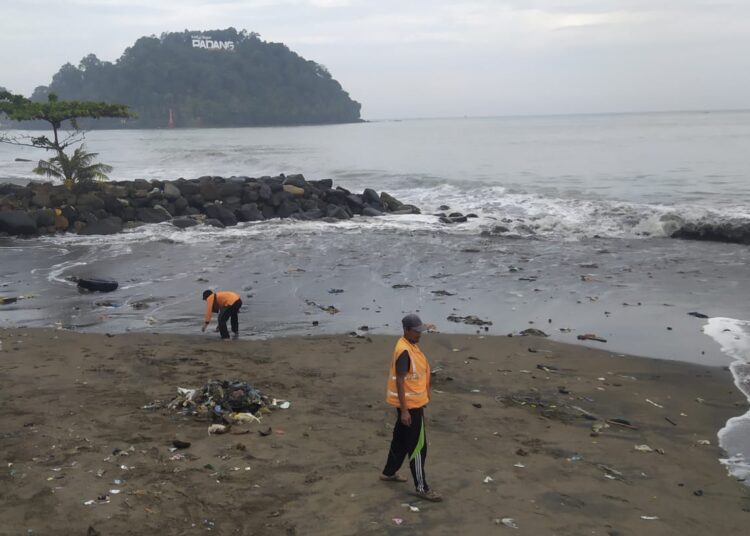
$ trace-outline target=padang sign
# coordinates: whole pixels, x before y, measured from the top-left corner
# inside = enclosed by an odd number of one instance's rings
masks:
[[[192,38],[192,47],[196,48],[214,50],[227,50],[232,51],[235,49],[235,45],[234,41],[223,41],[213,40],[210,36],[202,35],[194,35]]]

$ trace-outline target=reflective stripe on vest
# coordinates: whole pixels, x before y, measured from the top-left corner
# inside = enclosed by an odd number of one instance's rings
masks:
[[[392,357],[386,396],[387,403],[395,407],[400,407],[397,386],[396,361],[401,354],[406,350],[410,359],[410,369],[404,378],[404,389],[407,408],[411,409],[425,406],[429,402],[428,391],[430,379],[430,369],[428,361],[418,346],[401,337],[396,344]]]

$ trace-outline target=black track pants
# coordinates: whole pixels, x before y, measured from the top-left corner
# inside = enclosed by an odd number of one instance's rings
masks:
[[[424,420],[424,408],[410,409],[411,425],[407,427],[400,422],[400,410],[396,407],[396,421],[393,431],[393,436],[386,464],[383,470],[384,475],[391,476],[395,474],[401,466],[404,460],[408,456],[410,468],[415,483],[416,491],[421,492],[429,490],[424,467],[427,454],[427,445]]]
[[[229,338],[229,333],[227,329],[227,320],[231,318],[231,329],[234,334],[238,334],[238,313],[242,305],[242,300],[238,300],[230,306],[221,310],[218,317],[218,322],[220,334],[222,339]]]

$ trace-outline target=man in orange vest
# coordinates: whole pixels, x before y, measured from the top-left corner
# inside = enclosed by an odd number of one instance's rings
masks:
[[[402,319],[403,335],[396,344],[391,360],[386,399],[387,403],[395,407],[397,416],[390,448],[386,464],[379,478],[384,481],[405,483],[406,479],[397,473],[407,455],[417,494],[424,499],[435,502],[441,501],[442,497],[427,485],[424,466],[427,453],[427,445],[424,420],[424,409],[430,399],[430,367],[426,357],[418,346],[422,332],[436,327],[431,324],[424,324],[416,314],[409,314]]]
[[[202,331],[205,331],[210,322],[213,312],[218,312],[218,328],[222,339],[229,339],[229,333],[227,329],[227,320],[231,318],[231,327],[234,339],[238,337],[238,313],[242,305],[242,302],[239,294],[229,291],[218,291],[214,293],[210,290],[203,291],[203,300],[207,302],[207,306]]]

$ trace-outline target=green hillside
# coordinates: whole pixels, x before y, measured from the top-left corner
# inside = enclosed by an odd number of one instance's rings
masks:
[[[165,33],[160,37],[141,37],[113,63],[99,60],[93,53],[82,59],[78,67],[66,64],[55,74],[50,85],[38,87],[32,96],[34,100],[46,99],[47,92],[55,92],[61,100],[85,100],[114,102],[128,105],[138,116],[123,125],[134,128],[155,128],[168,126],[170,109],[175,127],[215,127],[338,123],[360,121],[360,107],[322,65],[301,57],[282,44],[265,42],[256,34],[230,29],[200,32]],[[100,121],[90,127],[113,127],[113,122]]]

